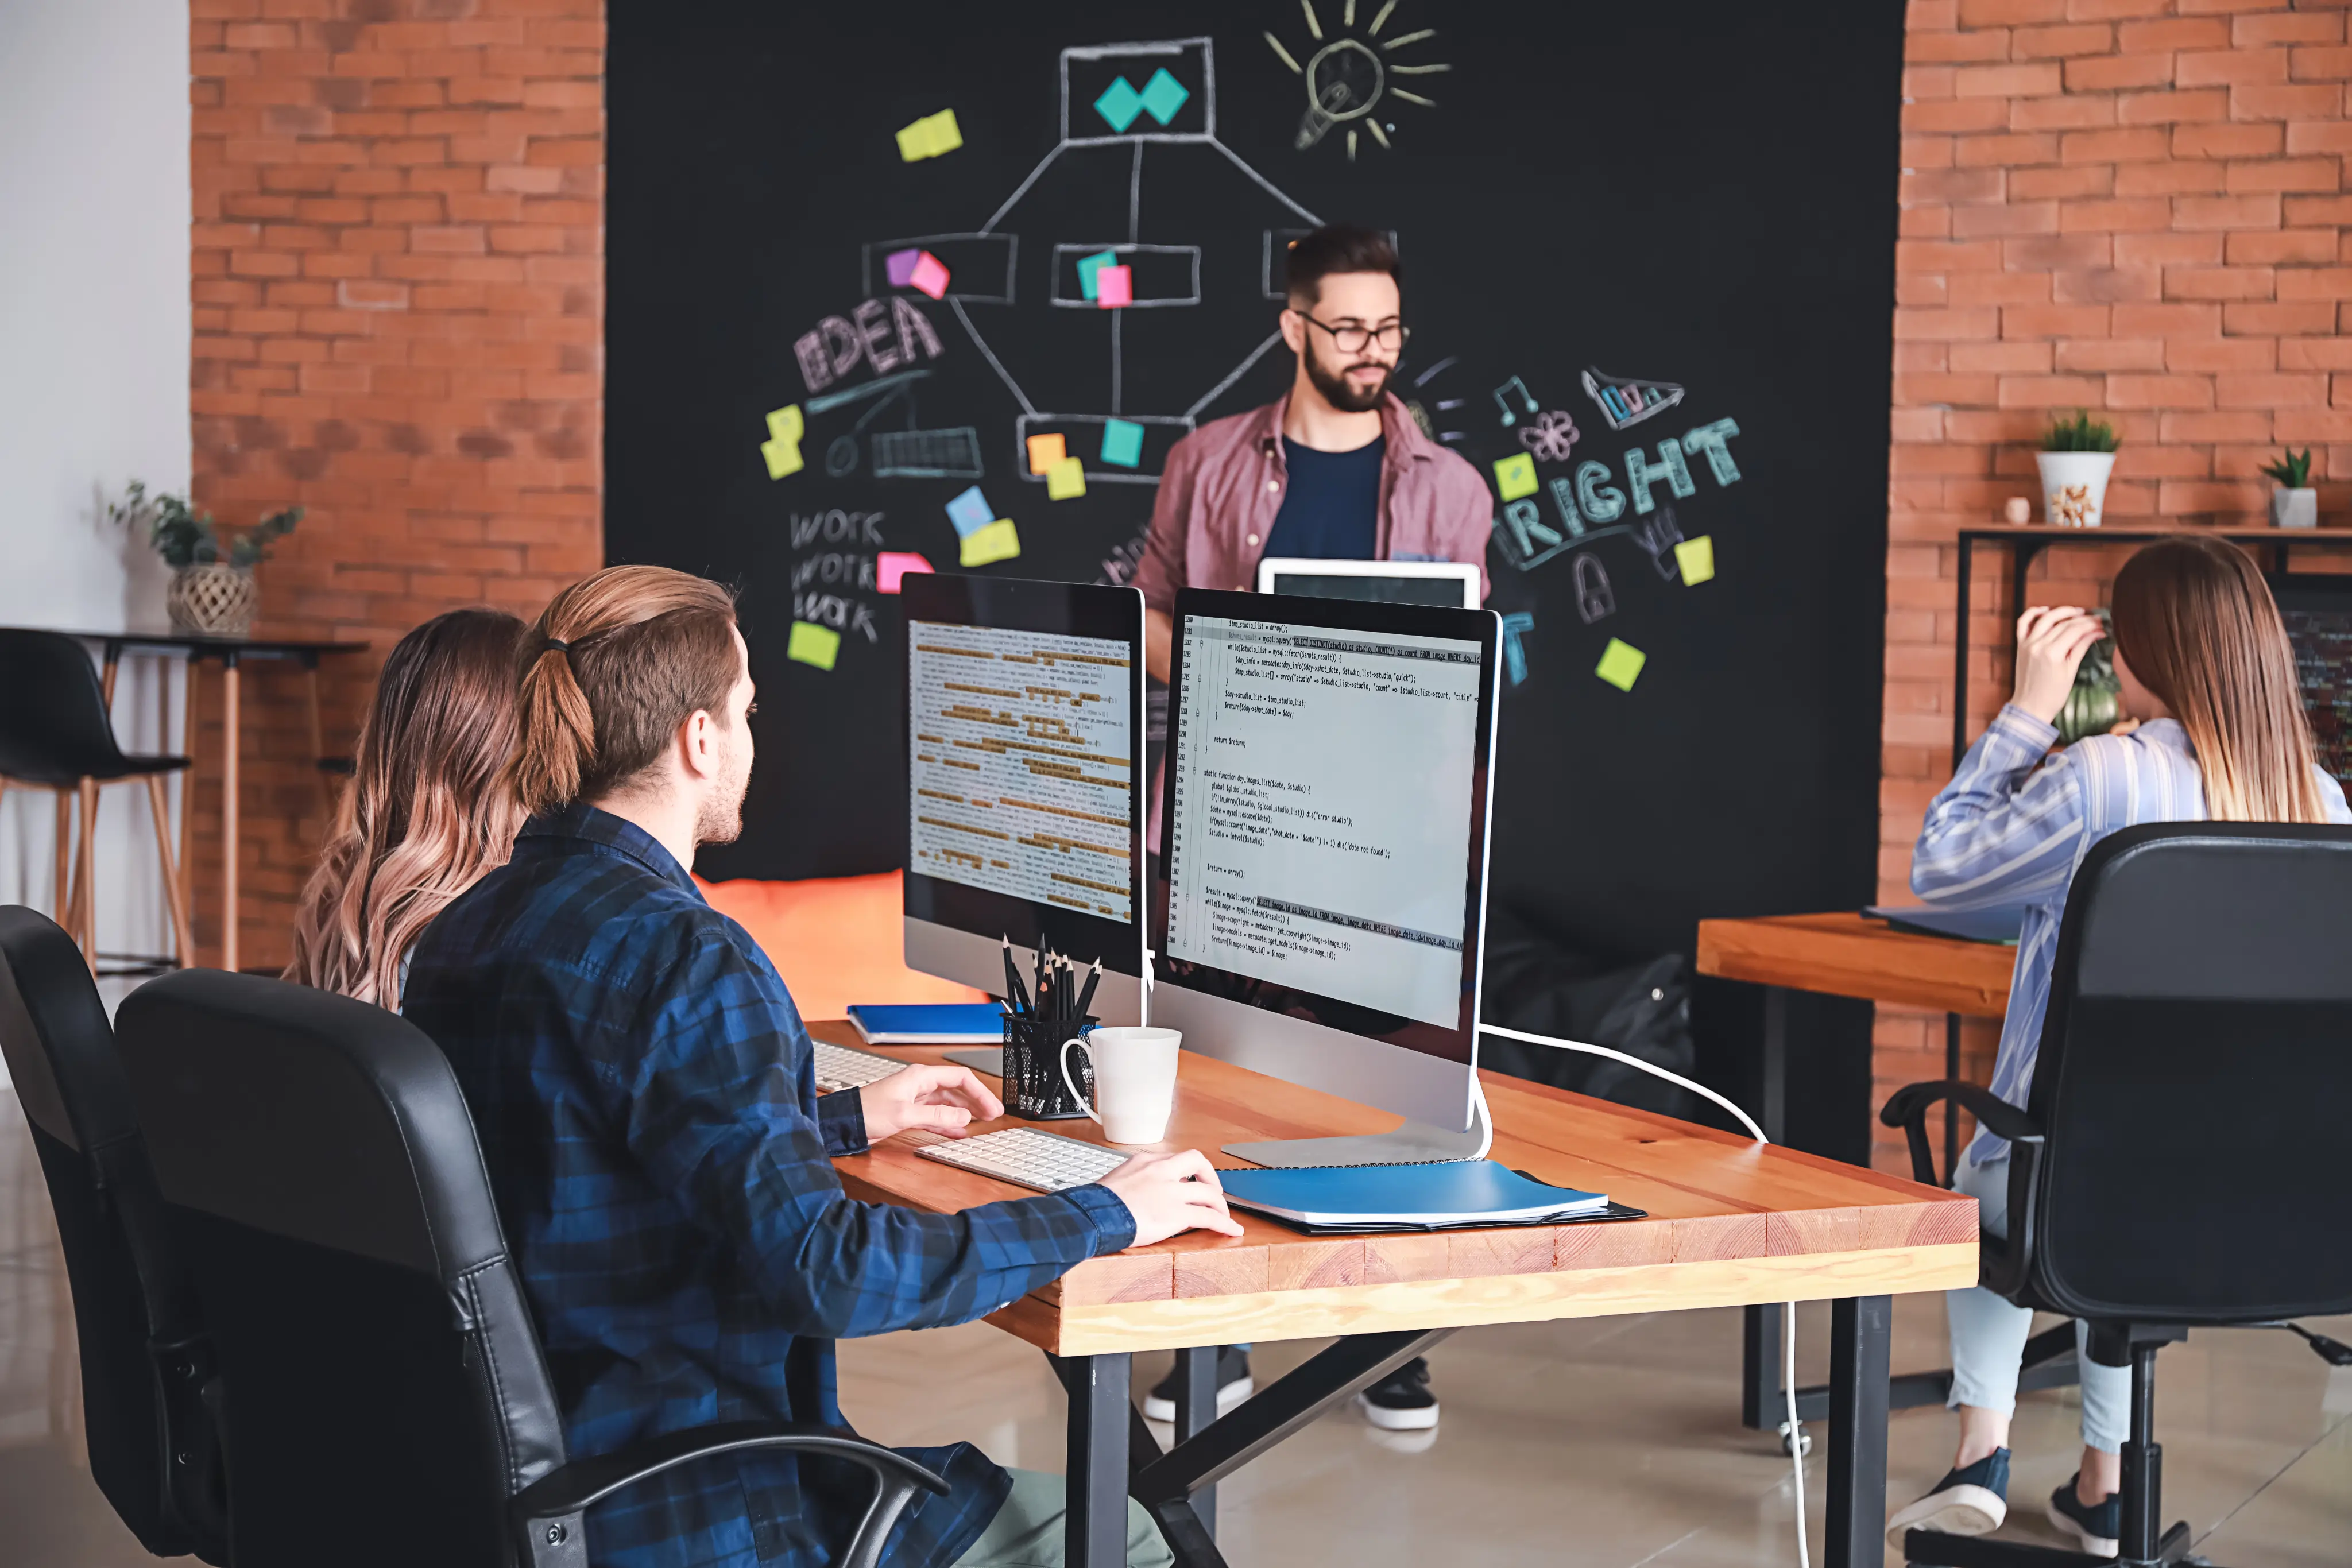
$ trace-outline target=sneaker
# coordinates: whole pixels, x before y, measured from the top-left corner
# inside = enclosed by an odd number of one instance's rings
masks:
[[[1915,1529],[1969,1536],[1985,1534],[2000,1528],[2006,1520],[2011,1453],[2002,1448],[1969,1466],[1952,1469],[1928,1492],[1891,1516],[1886,1533],[1888,1543],[1900,1550],[1906,1531]]]
[[[1428,1387],[1429,1375],[1425,1360],[1418,1356],[1357,1396],[1372,1426],[1390,1431],[1417,1431],[1435,1428],[1439,1419],[1439,1403]]]
[[[1216,1415],[1223,1416],[1255,1391],[1246,1350],[1229,1346],[1221,1348],[1217,1364]],[[1173,1368],[1147,1396],[1143,1403],[1144,1416],[1150,1420],[1172,1425],[1176,1418],[1176,1400],[1179,1390],[1180,1372]]]
[[[2051,1522],[2076,1540],[2082,1552],[2094,1556],[2113,1558],[2119,1554],[2120,1496],[2113,1493],[2096,1506],[2081,1503],[2077,1487],[2079,1473],[2052,1494],[2047,1512]]]

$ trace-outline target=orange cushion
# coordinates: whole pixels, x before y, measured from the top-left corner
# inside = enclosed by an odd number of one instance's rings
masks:
[[[902,873],[793,882],[733,881],[698,883],[711,905],[741,924],[763,949],[784,980],[804,1020],[842,1019],[850,1004],[897,1004],[985,1000],[978,990],[910,970],[903,963]]]

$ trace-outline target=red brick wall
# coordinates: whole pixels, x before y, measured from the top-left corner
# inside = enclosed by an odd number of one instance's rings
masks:
[[[2111,523],[2206,525],[2265,522],[2269,485],[2255,470],[2284,444],[2313,448],[2325,522],[2342,523],[2352,494],[2352,194],[2342,167],[2352,141],[2345,98],[2352,63],[2343,9],[2269,0],[1911,0],[1908,10],[1895,366],[1881,864],[1883,893],[1906,898],[1909,853],[1927,801],[1949,774],[1956,528],[1995,523],[2007,497],[2039,494],[2032,450],[2052,413],[2093,409],[2124,438],[2105,506]],[[1979,558],[1968,633],[1973,735],[2007,695],[2010,603],[2005,570]],[[1942,1075],[1942,1019],[1881,1008],[1876,1035],[1877,1102],[1901,1082]],[[2029,582],[2026,602],[2101,603],[2120,549],[2047,555]],[[1988,1023],[1969,1030],[1969,1074],[1984,1082],[1996,1031]],[[1881,1165],[1898,1166],[1899,1135],[1879,1129]]]
[[[328,665],[327,746],[347,751],[376,664],[403,632],[444,609],[487,602],[533,614],[557,586],[600,565],[604,27],[601,0],[193,0],[194,495],[230,524],[294,503],[310,512],[260,574],[264,632],[367,639],[373,653]],[[289,914],[321,827],[299,677],[262,667],[246,683],[240,940],[246,967],[285,961]],[[218,686],[206,678],[196,804],[198,933],[204,962],[218,959]]]

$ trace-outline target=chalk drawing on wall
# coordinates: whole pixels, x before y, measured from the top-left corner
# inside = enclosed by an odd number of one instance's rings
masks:
[[[872,471],[877,477],[921,478],[977,478],[984,476],[977,429],[970,425],[954,428],[875,433],[870,440]]]
[[[1517,685],[1528,679],[1528,668],[1524,640],[1534,632],[1535,622],[1531,612],[1515,612],[1501,616],[1501,629],[1507,672],[1511,684]]]
[[[1504,428],[1513,427],[1522,416],[1534,417],[1539,410],[1538,401],[1524,384],[1520,377],[1514,375],[1504,384],[1494,389],[1492,396],[1500,412],[1500,423]]]
[[[1367,27],[1357,33],[1358,6],[1371,10],[1375,0],[1325,0],[1319,12],[1315,0],[1298,0],[1308,37],[1296,52],[1270,29],[1262,35],[1278,59],[1299,79],[1307,102],[1294,141],[1295,151],[1307,152],[1328,140],[1343,142],[1349,161],[1356,161],[1362,136],[1388,150],[1397,125],[1386,117],[1391,100],[1431,110],[1437,102],[1416,89],[1423,78],[1452,70],[1450,64],[1407,58],[1398,53],[1436,37],[1434,28],[1382,35],[1401,0],[1380,0]]]
[[[1564,410],[1548,410],[1536,414],[1532,421],[1518,431],[1518,438],[1522,445],[1539,462],[1566,462],[1580,434],[1570,413]]]
[[[1616,608],[1612,587],[1603,564],[1595,554],[1585,552],[1577,556],[1571,565],[1580,616],[1585,624],[1591,624],[1613,613]]]
[[[1611,376],[1589,367],[1581,374],[1582,386],[1613,430],[1623,430],[1682,402],[1685,388],[1673,383]]]

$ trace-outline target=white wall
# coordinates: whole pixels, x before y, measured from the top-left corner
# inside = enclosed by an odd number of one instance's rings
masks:
[[[184,0],[0,0],[0,624],[97,629],[162,622],[163,569],[142,546],[105,521],[101,498],[136,476],[154,488],[184,492],[190,477],[190,337],[189,17]],[[110,789],[99,819],[100,947],[114,951],[168,952],[170,939],[142,789]],[[0,806],[0,900],[50,910],[53,800],[13,792]],[[117,695],[118,731],[127,750],[160,748],[159,664],[127,660]]]

